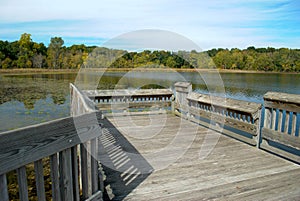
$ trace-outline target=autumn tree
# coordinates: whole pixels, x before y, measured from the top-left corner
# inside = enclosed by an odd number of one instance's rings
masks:
[[[51,38],[49,46],[47,52],[47,63],[49,68],[53,68],[56,69],[61,67],[61,62],[59,60],[60,56],[62,52],[62,47],[64,43],[63,39],[60,37],[54,37],[52,38]]]
[[[20,68],[28,68],[32,67],[32,62],[31,60],[33,56],[33,52],[31,47],[32,45],[32,43],[31,34],[23,33],[25,34],[22,34],[18,42],[19,46],[19,50],[17,62],[17,66]]]

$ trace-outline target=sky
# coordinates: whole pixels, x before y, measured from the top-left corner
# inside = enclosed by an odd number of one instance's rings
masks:
[[[170,31],[183,36],[195,42],[201,49],[206,50],[214,48],[238,48],[243,49],[250,46],[261,47],[277,47],[300,48],[300,1],[296,0],[193,0],[115,0],[23,0],[0,0],[0,40],[14,41],[19,39],[22,33],[30,33],[34,42],[43,42],[47,47],[51,37],[62,37],[66,45],[79,44],[102,46],[108,40],[133,31],[153,29]]]

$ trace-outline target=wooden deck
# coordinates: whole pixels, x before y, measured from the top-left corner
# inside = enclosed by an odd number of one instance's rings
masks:
[[[145,115],[104,118],[103,134],[99,140],[99,157],[106,175],[106,188],[108,192],[106,199],[119,200],[300,200],[300,166],[262,150],[221,134],[199,125],[170,114],[162,114],[153,116]],[[204,153],[212,149],[206,158],[200,160],[200,149]],[[160,122],[158,124],[152,121]]]
[[[71,105],[71,117],[64,118],[6,132],[0,134],[0,201],[19,200],[26,201],[32,199],[42,201],[47,200],[60,201],[139,200],[300,200],[300,156],[300,95],[270,92],[264,95],[264,115],[261,115],[262,104],[194,93],[190,83],[179,82],[174,85],[176,93],[164,89],[132,91],[128,90],[110,91],[91,91],[83,92],[70,83]],[[17,173],[17,182],[11,182],[10,177],[11,173]],[[51,195],[47,194],[51,185]],[[12,191],[20,195],[16,198]]]

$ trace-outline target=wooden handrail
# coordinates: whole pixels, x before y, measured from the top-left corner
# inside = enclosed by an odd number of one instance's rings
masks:
[[[101,200],[102,196],[101,185],[99,185],[98,170],[97,151],[97,139],[102,133],[101,123],[102,115],[100,111],[95,110],[95,104],[84,95],[81,91],[71,84],[70,86],[71,96],[71,113],[73,116],[47,122],[14,130],[1,133],[0,138],[0,201],[9,201],[7,178],[6,174],[11,171],[16,171],[18,180],[19,190],[19,198],[22,200],[28,200],[27,165],[33,162],[34,166],[34,170],[29,170],[35,172],[36,193],[39,200],[46,200],[43,160],[47,160],[51,177],[52,193],[52,200],[78,200],[82,199],[93,200]]]
[[[300,119],[300,95],[296,94],[292,94],[273,92],[269,92],[264,95],[265,116],[264,121],[264,126],[262,129],[262,142],[261,147],[265,149],[300,163],[300,139],[299,135]],[[286,151],[284,147],[293,149],[293,151]],[[276,145],[280,144],[281,146]]]
[[[222,109],[244,115],[248,115],[252,117],[250,118],[256,119],[258,116],[257,112],[258,112],[261,107],[261,104],[245,101],[219,97],[211,95],[201,94],[193,92],[189,94],[187,98],[188,100],[205,104],[210,105],[215,108]]]
[[[219,131],[221,126],[221,131],[222,133],[256,146],[260,138],[260,126],[261,104],[220,97],[192,92],[192,86],[190,83],[180,82],[175,84],[176,94],[176,101],[175,110],[176,114],[184,117],[192,121],[203,125]],[[237,133],[238,132],[226,128],[231,128],[251,134],[247,136]]]
[[[38,200],[45,200],[45,194],[42,159],[50,158],[52,189],[52,200],[77,200],[81,199],[90,200],[102,200],[102,190],[99,184],[98,176],[98,161],[91,154],[97,155],[97,138],[103,133],[100,125],[103,118],[102,112],[96,109],[97,104],[114,104],[124,107],[124,103],[134,106],[149,106],[161,103],[173,104],[173,92],[168,89],[146,90],[128,91],[130,90],[82,91],[70,84],[71,96],[71,117],[64,118],[40,124],[5,132],[0,134],[0,200],[9,201],[6,174],[13,170],[17,172],[19,185],[19,197],[24,200],[28,200],[26,165],[30,163],[34,163],[36,185]],[[300,95],[270,92],[264,96],[265,115],[264,126],[260,131],[261,113],[261,104],[201,94],[192,92],[191,83],[175,83],[176,96],[175,113],[190,120],[219,131],[218,127],[220,123],[225,125],[222,133],[253,145],[259,145],[263,148],[300,163],[300,143],[299,130]],[[272,142],[297,150],[296,154],[273,146]],[[230,129],[234,129],[248,133],[251,137],[242,135]],[[97,100],[94,103],[90,98]],[[207,122],[203,118],[212,121]]]
[[[95,113],[86,114],[75,117],[69,117],[56,120],[19,129],[6,132],[0,134],[0,175],[12,170],[14,170],[29,163],[39,160],[66,149],[85,142],[92,139],[96,138],[101,135],[101,130],[99,126],[101,117],[101,112],[93,112]]]
[[[105,113],[114,110],[114,115],[126,115],[128,111],[132,114],[134,114],[129,110],[134,109],[141,109],[141,111],[136,113],[141,114],[143,110],[143,112],[150,113],[147,109],[151,108],[151,110],[155,108],[159,109],[162,108],[166,108],[172,106],[173,100],[173,94],[172,90],[168,89],[148,89],[126,90],[122,90],[116,89],[118,90],[87,90],[83,91],[84,94],[94,101],[95,104],[99,110]],[[153,113],[160,112],[158,111],[152,111]],[[109,113],[105,115],[110,115]]]
[[[6,177],[6,173],[13,170],[17,170],[19,185],[23,188],[19,188],[19,194],[24,200],[28,200],[26,169],[26,165],[34,162],[38,200],[44,200],[45,194],[42,159],[50,156],[51,170],[51,177],[53,188],[53,200],[59,199],[66,200],[66,198],[73,198],[76,200],[73,196],[77,194],[79,199],[79,186],[74,183],[78,180],[76,175],[72,173],[72,169],[77,169],[77,156],[83,160],[88,159],[82,159],[83,155],[78,155],[77,150],[77,144],[83,147],[86,142],[94,140],[101,135],[101,129],[99,125],[101,118],[101,112],[86,114],[74,117],[69,117],[40,124],[2,133],[0,135],[0,186],[1,190],[0,199],[2,201],[8,200],[7,188]],[[62,187],[66,191],[59,191]],[[73,188],[76,187],[77,191]],[[59,177],[64,179],[59,179]]]

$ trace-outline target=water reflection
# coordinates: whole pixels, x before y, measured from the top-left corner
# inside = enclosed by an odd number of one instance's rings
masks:
[[[70,115],[69,102],[69,83],[74,82],[77,75],[75,72],[69,74],[44,74],[22,75],[6,75],[0,76],[0,131],[7,130],[54,119]],[[219,74],[213,73],[179,72],[105,72],[101,78],[98,86],[93,86],[99,89],[132,88],[172,88],[175,82],[182,81],[188,81],[193,83],[193,90],[202,93],[209,93],[205,80],[216,86],[209,86],[217,88],[218,86],[214,80],[218,80]],[[279,74],[235,73],[222,73],[221,77],[223,81],[225,89],[225,93],[219,93],[218,95],[236,99],[262,103],[264,94],[268,91],[272,91],[299,94],[300,92],[300,74]],[[93,77],[98,77],[97,73],[93,73]],[[87,82],[90,76],[82,75],[87,77]]]
[[[10,75],[0,76],[0,131],[3,131],[21,127],[28,125],[35,124],[63,117],[69,116],[70,112],[69,107],[69,83],[74,81],[76,74],[71,75],[59,74],[35,74],[33,75]]]
[[[220,93],[215,95],[224,96],[236,99],[262,103],[264,94],[269,91],[282,92],[296,94],[300,93],[300,74],[276,74],[242,73],[221,73],[221,77],[224,84],[225,93]],[[188,81],[193,83],[193,90],[200,93],[209,93],[207,82],[209,79],[210,88],[217,88],[219,83],[213,81],[219,79],[219,74],[213,73],[182,72],[178,73],[166,72],[135,72],[126,76],[127,73],[123,72],[114,73],[105,73],[102,77],[98,89],[114,89],[117,85],[117,88],[146,88],[142,86],[152,86],[153,84],[158,87],[161,86],[166,86],[172,88],[175,82],[180,81]],[[215,82],[217,84],[213,86]]]

